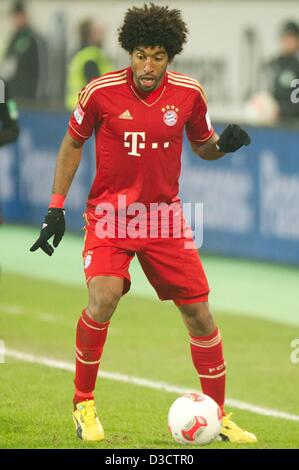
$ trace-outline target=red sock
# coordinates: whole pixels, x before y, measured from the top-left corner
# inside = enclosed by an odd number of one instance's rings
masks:
[[[107,335],[109,324],[111,322],[99,323],[94,321],[87,315],[84,309],[77,325],[76,340],[76,370],[74,384],[75,382],[75,394],[73,400],[74,404],[87,399],[93,399],[93,392],[95,388],[96,380],[100,361]]]
[[[196,337],[190,336],[190,340],[191,352],[193,363],[199,375],[203,393],[208,395],[216,401],[224,415],[225,387],[225,376],[226,372],[223,354],[222,339],[218,327],[216,330],[209,336]]]

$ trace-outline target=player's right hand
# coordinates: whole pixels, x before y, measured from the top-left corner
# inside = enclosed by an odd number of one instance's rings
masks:
[[[54,249],[48,242],[48,241],[54,234],[53,245],[56,248],[59,244],[64,234],[65,230],[65,209],[57,208],[49,208],[48,213],[45,217],[40,233],[39,237],[33,245],[31,246],[30,251],[33,252],[40,248],[44,251],[47,255],[52,256]]]

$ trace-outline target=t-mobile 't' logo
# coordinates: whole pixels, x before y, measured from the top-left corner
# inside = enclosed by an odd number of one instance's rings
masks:
[[[128,155],[136,156],[140,156],[142,155],[136,151],[139,149],[144,149],[145,147],[145,132],[125,132],[124,135],[124,147],[129,148],[130,148],[130,152],[128,152]]]

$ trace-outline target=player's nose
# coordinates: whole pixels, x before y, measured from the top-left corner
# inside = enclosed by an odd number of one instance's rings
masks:
[[[148,57],[146,60],[145,64],[144,65],[144,72],[147,73],[152,72],[153,70],[153,64],[151,58]]]

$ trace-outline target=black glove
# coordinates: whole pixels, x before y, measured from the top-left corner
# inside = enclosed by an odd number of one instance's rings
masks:
[[[217,143],[218,150],[225,153],[234,152],[244,145],[248,145],[252,142],[250,138],[246,131],[239,126],[235,124],[229,124],[222,133]]]
[[[40,248],[47,254],[51,257],[54,251],[52,246],[47,242],[54,234],[53,245],[56,248],[59,244],[64,234],[65,230],[65,210],[60,208],[49,208],[48,213],[45,217],[39,237],[35,243],[31,246],[30,251],[33,252]]]

